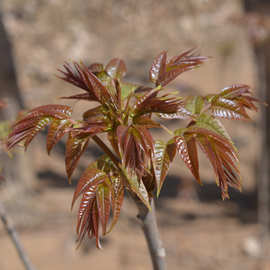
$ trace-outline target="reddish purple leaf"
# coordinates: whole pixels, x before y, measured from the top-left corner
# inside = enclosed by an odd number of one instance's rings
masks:
[[[91,72],[95,73],[99,73],[103,71],[104,71],[104,67],[103,64],[99,63],[95,63],[91,64],[88,68]]]
[[[72,207],[77,199],[82,193],[87,192],[88,192],[88,195],[92,194],[93,192],[93,195],[96,191],[97,186],[102,183],[108,178],[106,174],[102,171],[98,169],[97,169],[90,165],[85,171],[78,182],[73,198],[72,203]]]
[[[161,141],[157,140],[155,142],[153,157],[152,161],[153,165],[155,181],[156,181],[157,193],[158,197],[161,190],[163,184],[167,175],[169,168],[175,157],[176,151],[176,147],[175,143],[170,141],[166,144]]]
[[[110,199],[111,195],[110,192],[110,188],[105,184],[100,184],[97,189],[96,196],[97,205],[98,213],[102,228],[102,234],[105,235],[107,230],[107,225],[109,220],[110,214],[111,205],[110,204]]]
[[[195,138],[191,136],[176,136],[175,139],[176,144],[179,155],[193,175],[197,181],[201,184],[201,182],[199,174],[199,166],[197,148]]]
[[[84,152],[88,145],[89,139],[88,137],[82,138],[83,139],[79,139],[75,137],[70,133],[66,144],[66,149],[65,160],[66,170],[69,181],[70,183],[70,179],[73,172],[74,171],[81,156]]]
[[[158,82],[163,80],[164,78],[164,74],[166,70],[166,65],[167,53],[166,51],[162,51],[154,60],[149,71],[149,77],[152,82],[158,84]]]
[[[52,121],[49,127],[47,138],[47,151],[49,155],[51,151],[54,146],[64,135],[67,131],[67,128],[71,127],[72,124],[67,120],[58,120],[58,119]]]
[[[111,231],[117,222],[120,215],[120,211],[123,203],[124,195],[124,187],[120,179],[121,178],[114,178],[113,185],[113,189],[111,201],[112,201],[112,208],[113,218],[109,228],[108,233],[111,232]]]
[[[123,60],[122,60],[118,58],[113,58],[115,59],[110,60],[108,64],[106,66],[105,70],[110,77],[115,78],[121,79],[121,78],[125,76],[127,71],[126,66]]]

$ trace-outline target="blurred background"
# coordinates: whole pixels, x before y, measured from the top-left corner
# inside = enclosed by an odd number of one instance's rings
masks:
[[[128,68],[127,79],[144,84],[148,79],[148,70],[154,57],[165,48],[171,56],[191,47],[198,47],[201,54],[213,57],[199,69],[181,75],[171,86],[184,96],[217,92],[224,87],[236,83],[243,83],[251,85],[256,95],[265,100],[269,100],[270,80],[270,3],[266,0],[171,0],[166,2],[161,0],[88,0],[67,1],[63,0],[0,0],[0,97],[9,105],[0,115],[1,120],[15,119],[18,111],[46,104],[63,102],[57,97],[75,94],[76,90],[57,78],[57,70],[65,61],[106,62],[115,56],[125,60]],[[263,108],[258,115],[252,115],[254,120],[250,122],[224,122],[240,152],[241,170],[243,178],[243,193],[231,190],[231,201],[222,201],[209,164],[205,159],[201,159],[201,172],[204,186],[198,185],[180,160],[176,160],[170,171],[157,206],[159,228],[167,253],[168,269],[202,270],[221,269],[233,270],[270,269],[268,241],[269,190],[268,179],[269,117]],[[151,269],[151,263],[142,231],[136,219],[137,210],[130,199],[125,200],[120,219],[114,230],[103,241],[103,250],[96,250],[94,241],[84,243],[80,249],[76,250],[75,239],[76,211],[70,212],[70,204],[76,180],[89,162],[100,154],[98,149],[91,145],[82,159],[74,176],[73,186],[67,184],[64,166],[64,143],[60,143],[48,158],[45,149],[45,132],[32,142],[26,154],[17,149],[11,161],[4,153],[0,155],[1,161],[7,181],[0,186],[0,197],[15,225],[31,260],[37,269],[66,269],[93,268],[97,270],[109,269]],[[0,270],[23,270],[11,242],[0,223]],[[82,102],[70,102],[78,112],[88,105]],[[172,121],[168,124],[172,129],[183,123]]]

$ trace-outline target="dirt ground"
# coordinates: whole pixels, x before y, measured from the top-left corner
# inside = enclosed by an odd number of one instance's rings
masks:
[[[252,198],[238,198],[229,202],[222,202],[217,198],[212,201],[205,201],[206,190],[199,194],[201,201],[184,198],[167,199],[163,197],[158,205],[158,220],[162,237],[167,254],[168,269],[206,270],[219,269],[241,270],[270,269],[269,260],[262,269],[260,260],[247,254],[252,248],[252,239],[257,236],[258,228],[254,221],[256,212],[245,209],[245,200]],[[85,243],[76,251],[74,230],[75,224],[75,213],[71,214],[66,206],[71,199],[71,190],[62,190],[50,188],[38,195],[40,201],[47,205],[46,219],[35,229],[20,228],[19,232],[24,245],[36,269],[63,269],[67,270],[92,268],[98,270],[110,269],[114,270],[119,269],[151,269],[151,264],[143,234],[139,222],[135,219],[136,211],[132,202],[126,199],[119,222],[113,231],[102,240],[103,250],[96,250],[94,241]],[[0,265],[0,270],[22,270],[23,268],[7,235],[0,229],[1,246],[0,251],[1,256]]]
[[[248,39],[245,27],[234,25],[230,20],[231,16],[239,16],[243,13],[240,0],[173,0],[164,5],[163,1],[145,0],[131,1],[103,1],[99,0],[85,1],[45,0],[2,0],[2,9],[4,24],[12,45],[19,85],[28,109],[43,104],[60,102],[58,97],[76,93],[73,89],[54,77],[56,70],[65,61],[106,61],[115,56],[127,59],[128,71],[128,78],[140,82],[145,82],[147,78],[147,70],[154,56],[164,49],[168,50],[170,55],[190,47],[199,46],[203,54],[214,57],[200,69],[184,75],[171,86],[186,95],[201,93],[211,93],[233,83],[247,83],[256,89],[256,71],[251,46]],[[260,248],[256,242],[259,232],[257,221],[256,173],[255,169],[260,150],[260,133],[257,116],[254,122],[228,125],[234,141],[240,149],[241,167],[243,178],[243,193],[231,191],[231,200],[223,202],[220,198],[220,193],[213,181],[213,176],[205,159],[201,159],[203,186],[199,187],[178,160],[172,168],[157,205],[158,219],[161,234],[167,254],[168,269],[203,270],[270,270],[270,262],[261,260],[257,257]],[[122,269],[139,270],[151,269],[151,263],[142,231],[136,217],[137,212],[132,202],[126,197],[120,219],[114,230],[103,240],[103,250],[96,250],[94,241],[84,243],[80,249],[76,251],[75,236],[76,211],[69,211],[74,186],[67,186],[63,163],[64,151],[63,143],[59,145],[49,158],[45,153],[45,139],[44,134],[30,146],[28,153],[34,174],[27,189],[23,192],[16,190],[12,183],[0,192],[1,196],[10,213],[10,217],[14,220],[22,241],[33,263],[37,270],[54,269],[60,270],[89,269],[101,270],[106,269],[115,270]],[[0,270],[24,270],[9,239],[0,224]],[[88,163],[100,152],[91,145],[74,176],[75,181]],[[86,107],[85,103],[73,103],[76,112]],[[174,121],[170,127],[176,127]]]

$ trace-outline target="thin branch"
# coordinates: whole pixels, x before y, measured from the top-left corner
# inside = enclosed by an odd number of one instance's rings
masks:
[[[135,199],[136,204],[138,208],[139,212],[138,218],[142,221],[142,227],[145,237],[147,241],[148,248],[150,252],[153,268],[155,270],[166,270],[166,264],[165,260],[166,256],[165,250],[162,244],[162,243],[158,229],[155,211],[155,206],[154,201],[152,198],[151,205],[152,210],[150,212],[141,201]]]
[[[13,226],[8,217],[5,210],[1,202],[0,205],[0,217],[5,228],[10,238],[13,243],[22,262],[26,270],[35,270],[35,269],[32,265],[20,241],[17,233],[14,226]]]

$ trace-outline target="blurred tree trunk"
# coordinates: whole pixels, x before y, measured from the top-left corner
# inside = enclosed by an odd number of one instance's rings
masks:
[[[3,17],[1,13],[1,7],[0,10],[0,57],[1,61],[0,66],[0,99],[4,100],[8,104],[0,113],[0,121],[14,121],[19,111],[25,108],[24,102],[18,85],[15,66],[12,51],[12,45],[10,41],[3,22]],[[32,170],[29,162],[26,156],[23,156],[22,151],[14,151],[14,155],[12,159],[9,158],[6,153],[0,153],[1,165],[3,168],[3,174],[7,180],[8,192],[10,196],[14,191],[14,196],[18,191],[21,192],[24,187],[29,186],[33,178],[32,175]]]
[[[256,59],[259,95],[261,99],[265,101],[269,105],[270,103],[270,32],[267,28],[267,24],[265,21],[265,15],[269,17],[270,7],[270,0],[245,0],[244,3],[245,9],[247,13],[251,13],[258,18],[258,33],[256,33],[256,26],[251,33],[251,40],[253,40],[253,48]],[[269,234],[269,198],[270,190],[269,179],[270,157],[270,115],[269,106],[266,108],[262,108],[261,116],[262,143],[260,160],[258,161],[257,172],[258,179],[257,183],[258,201],[258,222],[260,225],[260,237],[262,257],[267,257],[267,245]],[[262,39],[257,34],[264,28],[266,34],[265,34]]]
[[[1,120],[5,120],[10,119],[15,117],[19,110],[25,109],[24,102],[20,91],[18,85],[16,76],[16,72],[12,52],[12,47],[10,42],[6,31],[4,26],[1,11],[0,12],[0,57],[1,61],[0,68],[0,85],[1,89],[0,94],[0,99],[5,99],[9,105],[7,109],[1,112]]]
[[[266,255],[266,248],[267,242],[269,235],[269,194],[270,190],[269,181],[269,173],[270,159],[269,155],[270,143],[270,118],[269,107],[267,108],[262,108],[261,113],[261,125],[260,125],[262,134],[261,149],[261,155],[258,161],[257,170],[256,174],[258,177],[257,185],[258,201],[258,222],[260,225],[260,238],[262,249],[262,256]],[[259,81],[258,86],[260,90],[260,98],[270,104],[270,52],[269,54],[270,46],[270,42],[268,41],[263,44],[257,45],[254,47],[257,60],[258,80]]]

